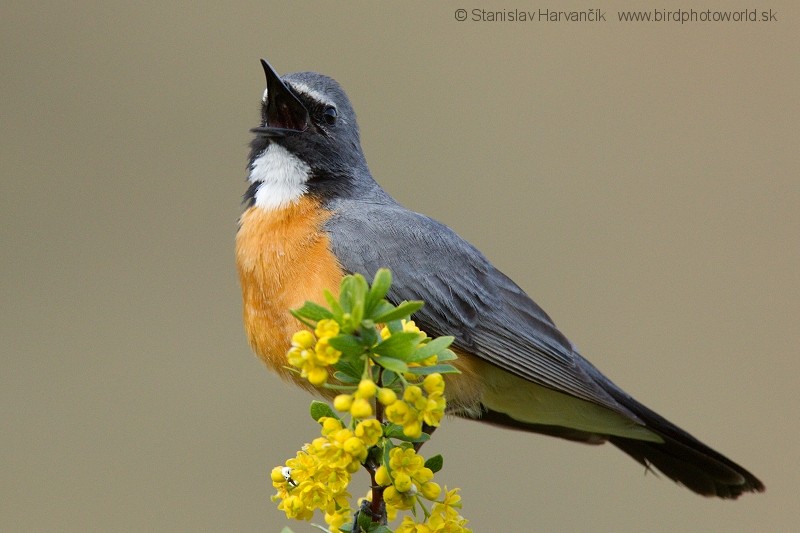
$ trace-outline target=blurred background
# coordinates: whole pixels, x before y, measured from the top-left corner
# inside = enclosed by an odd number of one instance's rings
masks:
[[[630,4],[572,2],[566,9],[601,8],[605,23],[496,23],[455,20],[463,2],[347,3],[241,2],[77,2],[7,3],[0,17],[0,158],[0,306],[0,531],[278,531],[288,522],[270,500],[269,472],[315,435],[317,426],[306,416],[310,396],[275,379],[250,352],[242,328],[233,249],[251,127],[257,124],[264,81],[259,59],[265,56],[280,73],[312,69],[342,82],[359,113],[364,149],[376,179],[406,206],[444,221],[473,243],[533,296],[590,360],[627,391],[761,477],[768,491],[733,502],[703,499],[645,470],[611,446],[591,447],[449,419],[424,452],[446,454],[441,483],[462,488],[465,514],[475,531],[788,531],[797,529],[800,272],[800,191],[798,9],[787,1],[768,2],[757,9],[778,12],[772,23],[621,23],[615,12]],[[710,1],[695,9],[753,9],[749,4]],[[497,1],[486,9],[530,9],[531,5]],[[296,532],[314,531],[308,524],[293,523]],[[637,9],[663,8],[650,0]],[[367,492],[364,479],[352,492]]]

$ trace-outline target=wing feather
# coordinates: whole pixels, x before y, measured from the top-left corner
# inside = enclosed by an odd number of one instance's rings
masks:
[[[334,214],[325,226],[331,237],[333,250],[345,270],[371,277],[381,267],[391,268],[394,282],[388,297],[394,301],[421,299],[427,304],[413,316],[419,326],[433,336],[455,335],[455,346],[536,384],[598,404],[638,421],[638,417],[612,398],[596,380],[598,376],[594,368],[577,353],[570,342],[556,327],[550,317],[511,280],[496,268],[475,248],[446,226],[423,215],[411,212],[394,203],[370,203],[342,200],[332,207]]]

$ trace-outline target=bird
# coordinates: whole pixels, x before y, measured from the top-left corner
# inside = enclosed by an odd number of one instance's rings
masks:
[[[242,294],[244,327],[251,348],[272,370],[302,386],[311,387],[284,366],[292,335],[302,325],[288,312],[308,301],[322,302],[325,289],[335,294],[344,275],[359,273],[370,278],[382,267],[391,269],[393,282],[387,297],[392,303],[422,299],[426,304],[412,316],[417,326],[432,336],[454,336],[452,350],[460,357],[453,363],[461,373],[447,376],[448,412],[462,418],[592,445],[611,443],[650,471],[654,469],[702,496],[734,499],[747,492],[764,492],[764,484],[750,472],[634,399],[593,366],[524,290],[498,269],[477,249],[444,224],[402,206],[373,179],[363,152],[354,108],[341,86],[332,78],[311,71],[280,75],[262,58],[267,84],[260,103],[261,119],[250,146],[246,192],[236,234],[235,257]]]

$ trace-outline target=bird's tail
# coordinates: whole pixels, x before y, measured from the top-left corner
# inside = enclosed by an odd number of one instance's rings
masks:
[[[674,481],[701,495],[718,497],[728,499],[734,499],[746,492],[763,492],[765,488],[762,482],[747,470],[708,446],[629,396],[615,386],[609,392],[615,399],[640,418],[647,427],[663,438],[663,443],[636,440],[622,437],[610,436],[608,441],[646,467],[654,467]]]

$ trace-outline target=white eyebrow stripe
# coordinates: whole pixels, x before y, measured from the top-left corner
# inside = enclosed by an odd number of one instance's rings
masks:
[[[327,98],[326,96],[310,87],[302,82],[293,81],[291,82],[286,82],[293,89],[298,92],[304,93],[306,95],[321,103],[329,106],[336,107],[334,103]]]

